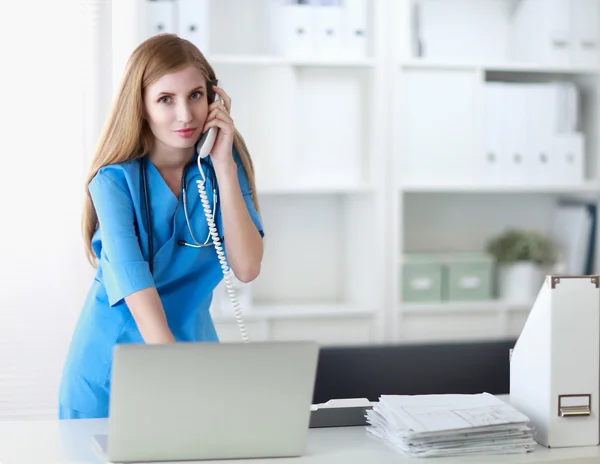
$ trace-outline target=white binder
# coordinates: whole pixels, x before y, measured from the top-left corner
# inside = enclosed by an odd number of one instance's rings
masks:
[[[516,3],[512,16],[510,36],[510,48],[512,60],[523,62],[569,65],[571,61],[572,43],[572,35],[570,21],[572,0],[523,0]]]
[[[528,151],[532,157],[532,162],[528,176],[532,184],[544,185],[553,184],[557,181],[554,176],[557,172],[558,158],[554,152],[554,135],[557,130],[560,109],[555,84],[530,84],[527,97],[528,117]]]
[[[600,50],[599,29],[598,24],[600,21],[600,0],[577,0],[571,2],[572,13],[571,22],[571,26],[573,34],[573,52],[572,61],[574,65],[589,66],[595,66],[599,64],[600,60]]]
[[[485,83],[483,94],[484,150],[483,156],[479,158],[483,165],[481,171],[483,181],[491,183],[495,185],[502,184],[506,184],[512,177],[510,170],[511,162],[507,140],[510,140],[510,134],[507,134],[507,127],[505,123],[507,110],[506,107],[506,100],[507,84],[499,82]],[[512,115],[511,111],[508,116]]]
[[[165,33],[177,33],[176,20],[175,13],[174,2],[170,1],[149,1],[147,4],[147,37],[151,37],[158,34]]]
[[[278,4],[277,11],[280,17],[278,21],[280,24],[276,25],[276,29],[280,32],[278,48],[285,57],[293,59],[302,59],[313,58],[315,37],[316,32],[315,25],[315,9],[320,7],[305,3],[299,4],[289,3]],[[273,40],[277,40],[276,36]]]
[[[326,58],[335,58],[339,57],[342,51],[342,10],[341,6],[334,4],[329,5],[313,6],[313,25],[314,29],[313,44],[315,56]]]
[[[554,155],[556,159],[554,174],[555,182],[569,185],[582,183],[584,180],[584,166],[585,144],[584,135],[578,131],[574,133],[556,134],[554,138]]]
[[[179,36],[190,41],[199,48],[204,55],[210,55],[209,43],[210,35],[210,4],[209,0],[177,0],[177,27],[179,32]]]
[[[345,56],[353,58],[366,58],[368,55],[368,37],[370,34],[370,29],[368,25],[369,12],[367,0],[345,0],[342,6],[343,10],[342,15],[342,37],[343,51]]]
[[[530,85],[526,84],[512,83],[511,85],[506,86],[503,123],[505,124],[506,138],[503,142],[506,146],[508,157],[508,167],[507,176],[510,181],[519,185],[528,184],[531,180],[530,174],[532,170],[533,161],[533,154],[529,151],[528,136],[528,92]]]
[[[552,447],[596,446],[600,443],[599,398],[600,366],[600,275],[587,276],[547,276],[519,338],[512,352],[510,366],[510,400],[512,405],[529,417],[537,432],[534,438],[543,446]]]

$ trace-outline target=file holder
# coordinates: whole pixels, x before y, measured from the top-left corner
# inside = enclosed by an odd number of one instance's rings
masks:
[[[547,276],[541,288],[523,329],[510,355],[510,402],[517,409],[529,417],[536,430],[535,440],[540,444],[549,448],[588,446],[597,446],[600,441],[599,409],[600,353],[600,276],[596,275],[581,276]]]
[[[364,398],[354,398],[352,399],[347,399],[331,400],[326,403],[311,406],[309,428],[341,427],[356,426],[367,426],[366,412],[372,408],[373,404]]]

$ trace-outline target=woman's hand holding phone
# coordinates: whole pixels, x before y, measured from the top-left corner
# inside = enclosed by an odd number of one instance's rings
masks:
[[[235,128],[234,122],[230,115],[231,103],[231,99],[224,90],[217,86],[213,86],[216,95],[215,100],[209,107],[207,118],[203,129],[203,133],[214,127],[217,129],[217,136],[210,154],[213,164],[220,164],[232,161],[232,151]]]

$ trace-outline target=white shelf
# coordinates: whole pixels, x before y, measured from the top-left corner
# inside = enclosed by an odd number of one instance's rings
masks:
[[[423,59],[410,59],[412,60],[401,61],[400,66],[407,69],[457,70],[474,71],[487,71],[523,73],[558,74],[600,74],[600,67],[551,65],[532,63],[472,63],[462,62],[442,61]]]
[[[584,184],[564,185],[515,185],[471,184],[464,183],[448,184],[437,184],[415,183],[405,184],[400,186],[398,190],[409,193],[497,193],[501,194],[508,193],[544,193],[595,194],[600,192],[600,182],[589,182]]]
[[[302,195],[338,194],[369,193],[375,191],[375,187],[368,185],[328,185],[303,185],[295,186],[291,185],[287,186],[262,186],[258,185],[257,190],[259,195],[285,195],[304,194]]]
[[[278,319],[294,319],[335,318],[360,317],[371,317],[376,313],[372,310],[343,304],[299,304],[263,305],[260,304],[252,307],[250,311],[244,312],[244,321],[260,321]],[[232,313],[225,315],[213,315],[214,323],[228,323],[235,322],[235,318]]]
[[[290,58],[273,55],[236,55],[216,54],[207,57],[211,64],[218,65],[243,65],[266,66],[285,66],[308,67],[356,67],[367,68],[375,66],[375,61],[367,58],[362,59],[326,58],[306,59],[296,58]]]
[[[512,303],[494,300],[477,302],[473,301],[459,302],[402,303],[400,311],[405,314],[417,315],[419,314],[458,313],[481,312],[496,312],[519,311],[529,311],[534,303]]]

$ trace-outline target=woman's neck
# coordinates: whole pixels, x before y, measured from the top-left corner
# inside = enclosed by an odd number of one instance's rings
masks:
[[[176,148],[165,146],[157,141],[153,149],[149,154],[149,159],[160,172],[182,171],[189,162],[191,160],[194,153],[194,147],[184,148]]]

